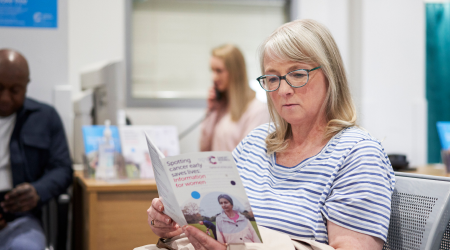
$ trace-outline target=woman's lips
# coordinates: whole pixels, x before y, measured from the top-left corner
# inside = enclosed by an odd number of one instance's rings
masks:
[[[299,105],[297,104],[285,104],[281,106],[285,107],[293,107]]]

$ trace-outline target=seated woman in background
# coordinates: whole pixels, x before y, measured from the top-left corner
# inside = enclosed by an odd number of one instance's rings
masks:
[[[390,217],[391,197],[395,183],[393,170],[381,144],[367,132],[356,126],[356,112],[351,98],[343,63],[337,46],[329,31],[321,24],[312,20],[298,20],[280,26],[261,46],[261,64],[263,75],[257,79],[267,92],[269,110],[274,123],[260,126],[243,139],[233,152],[245,188],[258,225],[286,234],[293,240],[314,240],[337,249],[381,250],[386,240]],[[154,220],[159,227],[151,227],[156,234],[165,237],[184,231],[196,249],[227,249],[213,238],[202,237],[203,232],[191,226],[180,228],[169,223],[171,219],[162,213],[160,199],[154,199],[148,213],[149,221]]]
[[[258,126],[269,121],[269,115],[266,105],[259,101],[255,97],[255,93],[249,86],[247,77],[245,61],[243,56],[239,49],[230,44],[213,49],[210,63],[213,76],[214,85],[209,89],[208,102],[208,116],[202,124],[200,146],[200,151],[232,151],[243,138],[252,130]]]

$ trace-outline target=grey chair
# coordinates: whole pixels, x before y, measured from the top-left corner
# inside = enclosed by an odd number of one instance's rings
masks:
[[[382,250],[401,250],[405,249],[418,250],[445,250],[450,249],[450,178],[396,172],[396,186],[392,198],[390,223],[387,240]]]

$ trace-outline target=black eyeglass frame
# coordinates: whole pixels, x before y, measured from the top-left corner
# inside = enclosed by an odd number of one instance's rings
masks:
[[[261,76],[256,79],[262,88],[267,92],[272,92],[278,90],[281,84],[281,80],[283,80],[284,79],[291,87],[296,88],[300,88],[304,86],[308,83],[309,79],[309,73],[322,67],[320,66],[314,68],[309,70],[307,69],[300,69],[294,70],[290,72],[283,76],[273,75],[265,75]],[[306,83],[300,86],[293,86],[286,78],[287,75],[296,71],[306,71],[307,73],[307,79]],[[279,83],[277,88],[273,90],[266,90],[262,85],[260,80],[265,77],[267,77],[268,76],[275,76],[279,78]]]

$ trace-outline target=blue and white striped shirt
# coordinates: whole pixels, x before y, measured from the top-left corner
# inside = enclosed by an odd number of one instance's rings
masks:
[[[233,154],[258,225],[288,234],[292,238],[305,238],[315,240],[322,243],[328,243],[328,237],[326,224],[327,220],[345,228],[382,239],[386,241],[389,224],[391,201],[391,196],[395,186],[394,172],[381,144],[368,133],[356,127],[347,128],[336,134],[318,154],[305,160],[293,167],[286,167],[276,163],[276,154],[267,155],[265,139],[274,129],[273,125],[265,124],[253,130],[234,150]]]

